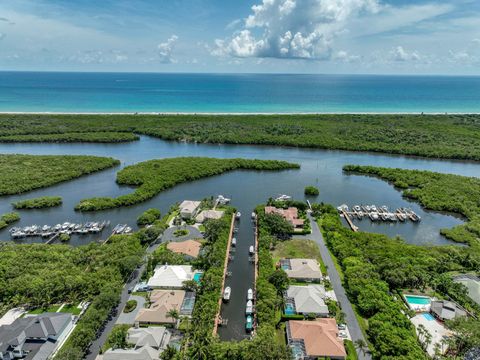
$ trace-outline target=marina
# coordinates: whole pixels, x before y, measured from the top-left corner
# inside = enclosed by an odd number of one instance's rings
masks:
[[[106,228],[110,226],[110,221],[104,221],[100,222],[72,223],[69,222],[59,223],[55,225],[45,225],[41,226],[37,225],[33,225],[24,227],[12,227],[9,231],[12,239],[20,239],[28,237],[37,237],[48,238],[49,242],[54,238],[62,234],[70,235],[75,234],[79,235],[96,234],[101,233]],[[132,232],[132,228],[125,224],[118,224],[113,229],[112,234],[127,234]]]

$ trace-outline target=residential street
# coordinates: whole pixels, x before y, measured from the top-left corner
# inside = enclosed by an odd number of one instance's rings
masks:
[[[353,342],[359,339],[366,340],[362,333],[351,304],[345,292],[338,272],[327,247],[324,241],[323,236],[316,222],[312,216],[308,213],[308,217],[311,223],[312,234],[308,237],[313,240],[318,244],[322,258],[326,266],[331,283],[343,312],[346,314],[346,322]],[[364,354],[361,351],[357,350],[358,358],[360,360],[370,360],[372,356],[368,353]]]
[[[130,296],[128,293],[128,289],[136,284],[139,280],[142,274],[145,269],[145,263],[140,268],[134,271],[134,275],[127,284],[123,287],[121,295],[121,299],[119,304],[116,309],[116,316],[112,317],[112,319],[107,322],[103,331],[100,337],[93,342],[90,347],[90,353],[86,355],[85,360],[95,360],[99,354],[101,346],[104,344],[108,336],[118,319]],[[154,244],[147,248],[146,252],[147,254],[151,253],[158,247],[160,243],[160,239],[158,239]]]

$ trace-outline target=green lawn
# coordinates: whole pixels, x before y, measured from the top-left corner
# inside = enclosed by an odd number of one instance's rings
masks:
[[[323,275],[327,273],[326,268],[321,257],[319,249],[317,244],[313,240],[295,239],[290,240],[278,243],[272,253],[274,259],[274,263],[277,263],[280,258],[302,258],[317,259],[320,265],[321,270]]]
[[[279,328],[277,329],[276,330],[276,340],[279,345],[286,345],[286,336],[285,323],[281,323]]]
[[[74,315],[79,315],[82,309],[78,308],[78,304],[74,304],[76,305],[65,305],[60,311],[60,312],[65,313],[70,313]]]
[[[40,314],[46,312],[56,312],[59,308],[62,305],[52,305],[46,308],[37,308],[29,311],[28,314]]]

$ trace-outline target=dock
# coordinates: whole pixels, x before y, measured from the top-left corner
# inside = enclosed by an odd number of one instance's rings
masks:
[[[352,220],[351,219],[349,214],[344,210],[342,210],[344,217],[347,222],[352,230],[352,231],[356,232],[360,229],[355,225],[354,225]]]
[[[353,231],[355,231],[353,221],[355,219],[361,220],[367,218],[374,222],[401,222],[403,223],[409,220],[416,223],[421,221],[421,217],[412,210],[408,208],[398,208],[391,212],[388,207],[384,205],[382,206],[370,205],[354,205],[351,209],[346,205],[344,204],[336,208],[339,212],[346,220]]]

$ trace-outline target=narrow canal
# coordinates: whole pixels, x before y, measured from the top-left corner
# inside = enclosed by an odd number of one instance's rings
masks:
[[[239,220],[236,220],[235,225],[238,230],[234,235],[236,239],[236,246],[231,250],[232,259],[228,264],[227,272],[231,275],[226,278],[225,287],[229,286],[231,289],[231,296],[229,302],[223,302],[220,314],[223,320],[227,320],[227,325],[218,327],[218,332],[220,339],[225,341],[236,340],[242,340],[250,335],[245,331],[247,294],[249,288],[254,289],[254,263],[250,261],[249,248],[254,245],[254,224],[251,218],[252,209],[244,206],[236,207],[242,214]],[[235,206],[235,199],[233,199],[233,206]]]

